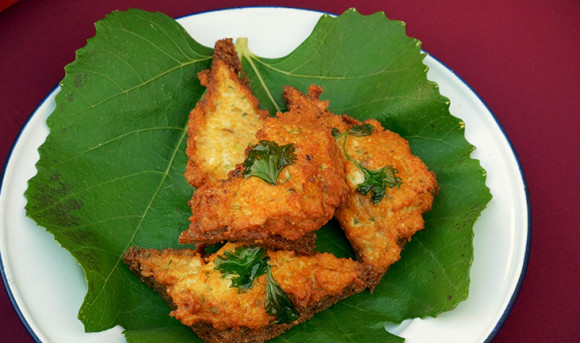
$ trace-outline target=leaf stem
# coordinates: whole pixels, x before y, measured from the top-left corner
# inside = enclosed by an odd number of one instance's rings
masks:
[[[272,94],[268,88],[265,81],[262,76],[259,72],[253,60],[258,57],[250,51],[247,44],[249,39],[243,37],[236,39],[235,47],[236,51],[241,59],[245,57],[249,64],[251,68],[254,72],[266,94],[278,113],[282,109],[275,100]]]

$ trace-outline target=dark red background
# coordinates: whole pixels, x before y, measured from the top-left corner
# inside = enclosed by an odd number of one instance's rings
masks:
[[[580,4],[577,0],[527,1],[400,0],[332,1],[288,1],[112,0],[95,1],[81,0],[20,0],[0,13],[0,163],[5,164],[15,141],[32,112],[64,76],[63,67],[74,60],[74,51],[85,45],[86,40],[94,35],[93,23],[115,9],[123,10],[132,7],[161,11],[173,17],[222,8],[263,5],[307,8],[340,14],[349,7],[356,7],[363,15],[383,10],[389,18],[406,21],[408,35],[420,39],[424,49],[440,60],[464,79],[487,104],[503,127],[518,155],[527,180],[532,209],[533,237],[527,275],[512,312],[494,342],[577,342],[580,335],[580,301],[577,248],[580,244],[577,224],[580,218],[575,208],[579,203],[579,172],[580,86]],[[19,320],[4,290],[0,290],[0,340],[4,342],[32,342],[31,338]]]

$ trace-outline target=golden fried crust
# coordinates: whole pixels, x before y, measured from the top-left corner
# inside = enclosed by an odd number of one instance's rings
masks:
[[[341,295],[346,287],[353,286],[357,289],[364,289],[367,275],[364,267],[358,262],[348,259],[340,259],[329,253],[318,253],[312,256],[300,256],[291,251],[269,251],[270,263],[272,267],[272,273],[274,278],[285,293],[292,297],[293,303],[299,308],[306,308],[315,306],[325,297]]]
[[[259,276],[245,293],[239,292],[237,288],[231,287],[231,276],[224,277],[220,271],[215,269],[214,259],[218,256],[223,256],[224,251],[233,251],[239,244],[228,243],[216,253],[206,258],[189,249],[177,250],[168,249],[161,251],[150,249],[129,248],[123,258],[133,272],[163,296],[173,308],[171,315],[193,329],[205,342],[260,342],[275,337],[287,329],[311,318],[313,314],[331,306],[339,300],[364,289],[369,275],[368,266],[349,259],[339,259],[330,254],[317,254],[310,256],[298,256],[289,251],[268,251],[268,255],[273,277],[301,315],[298,320],[288,324],[273,324],[275,317],[268,315],[264,307],[266,295],[266,275]]]
[[[208,244],[208,239],[215,241],[239,241],[258,240],[268,246],[274,240],[298,241],[303,237],[317,230],[331,219],[337,206],[341,203],[347,190],[344,171],[344,166],[339,149],[331,133],[331,129],[321,117],[322,113],[317,103],[313,103],[310,95],[304,96],[296,90],[287,88],[285,93],[291,93],[295,100],[294,104],[289,111],[265,120],[263,128],[256,134],[258,140],[273,141],[280,145],[294,144],[296,157],[294,163],[284,168],[280,174],[276,185],[269,184],[257,177],[243,178],[241,165],[224,181],[216,185],[205,185],[197,189],[189,203],[192,210],[191,225],[180,237],[180,243]],[[286,248],[295,249],[291,245]]]
[[[371,265],[376,275],[370,286],[375,287],[391,264],[398,260],[405,242],[409,241],[414,233],[424,228],[424,222],[422,214],[430,210],[438,187],[435,176],[418,157],[412,154],[407,141],[396,133],[384,129],[378,121],[371,119],[364,122],[372,125],[375,129],[370,136],[362,137],[348,136],[346,147],[348,154],[365,168],[376,170],[386,166],[391,166],[397,170],[396,176],[400,177],[402,183],[399,188],[387,188],[385,197],[375,207],[369,195],[361,195],[356,190],[357,186],[364,181],[364,176],[359,168],[345,158],[346,177],[349,190],[346,200],[337,210],[335,216],[345,233],[360,261]],[[327,121],[342,133],[359,122],[347,116],[328,116]],[[342,147],[345,139],[343,135],[337,142]]]
[[[188,159],[185,176],[189,183],[196,188],[205,183],[213,184],[219,180],[226,179],[229,172],[234,169],[237,164],[243,162],[247,146],[257,144],[255,134],[261,127],[265,118],[268,117],[268,112],[258,108],[258,100],[253,96],[246,77],[241,71],[241,64],[237,55],[231,39],[224,39],[216,42],[211,69],[198,73],[201,84],[208,88],[203,98],[190,113],[187,128],[188,136],[186,152]]]

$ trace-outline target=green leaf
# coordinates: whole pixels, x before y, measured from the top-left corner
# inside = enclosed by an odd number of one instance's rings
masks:
[[[279,286],[273,277],[269,264],[266,269],[267,280],[266,283],[266,297],[264,305],[266,310],[266,313],[271,316],[276,316],[275,323],[282,324],[288,324],[299,318],[300,314],[299,314],[290,300],[283,290]]]
[[[357,185],[357,192],[363,195],[365,195],[371,192],[371,197],[372,201],[375,206],[384,198],[387,187],[391,188],[396,187],[398,188],[401,184],[401,179],[395,175],[398,171],[391,166],[386,166],[377,170],[370,170],[359,165],[364,175],[364,180],[361,184]]]
[[[243,164],[244,170],[242,174],[245,178],[252,176],[257,177],[272,185],[276,185],[278,177],[283,168],[294,163],[296,158],[294,144],[289,144],[281,146],[274,142],[262,140],[250,150],[248,151],[248,155]]]
[[[339,131],[338,129],[334,128],[332,128],[331,133],[333,137],[337,140],[343,136],[344,134]]]
[[[170,310],[163,300],[128,271],[120,259],[126,248],[132,245],[161,249],[178,246],[177,236],[188,227],[189,209],[187,205],[193,191],[184,179],[187,114],[204,92],[196,77],[197,72],[209,68],[212,50],[198,44],[173,20],[159,13],[130,10],[126,12],[114,12],[96,24],[97,34],[77,54],[76,61],[67,66],[55,110],[47,121],[51,133],[39,151],[38,174],[28,182],[26,214],[54,235],[55,239],[76,258],[85,273],[88,291],[78,316],[88,331],[98,331],[122,324],[129,342],[182,341],[193,335],[168,315]],[[469,156],[474,147],[465,141],[463,123],[449,114],[449,102],[427,78],[419,41],[406,36],[402,22],[388,20],[382,13],[364,16],[351,9],[337,18],[323,16],[308,39],[288,56],[276,59],[259,58],[240,45],[245,71],[262,105],[272,112],[283,108],[282,86],[290,85],[305,91],[310,84],[321,85],[334,113],[347,113],[359,120],[374,118],[409,140],[412,150],[437,174],[440,190],[432,210],[426,214],[426,229],[416,234],[403,251],[401,261],[392,266],[373,294],[365,292],[346,299],[278,338],[286,342],[402,341],[384,331],[384,322],[399,322],[407,318],[433,316],[452,309],[469,295],[469,271],[473,257],[473,225],[491,196],[485,185],[485,171]],[[330,222],[319,234],[318,248],[343,256],[352,256],[352,251],[336,223]]]
[[[240,292],[244,292],[251,287],[254,280],[258,277],[266,273],[267,261],[267,253],[265,249],[257,246],[239,246],[232,252],[226,251],[223,256],[219,256],[214,260],[215,268],[225,275],[233,275],[231,287],[237,287]]]
[[[216,267],[224,276],[233,275],[231,287],[237,287],[240,292],[244,292],[251,287],[254,280],[260,276],[266,274],[266,297],[264,305],[267,313],[272,316],[276,316],[275,323],[289,323],[298,318],[300,314],[296,310],[294,306],[285,293],[273,278],[270,266],[267,264],[268,258],[266,249],[258,246],[239,246],[232,252],[224,252],[224,256],[218,256],[214,261]]]
[[[331,307],[333,308],[318,313],[312,318],[296,327],[291,329],[271,342],[366,342],[399,343],[404,342],[404,339],[391,334],[385,331],[384,324],[384,314],[385,308],[371,309],[364,303],[368,301],[373,301],[373,296],[367,291],[354,295],[346,300],[353,298],[357,301],[341,301]],[[353,313],[346,321],[342,313]],[[358,306],[359,303],[364,306]]]
[[[188,327],[183,325],[178,320],[173,320],[173,322],[165,326],[159,327],[152,327],[133,330],[126,330],[123,332],[128,342],[149,343],[169,342],[174,343],[202,343],[202,340],[197,337]]]
[[[356,310],[346,311],[336,305],[328,310],[342,322],[347,322],[358,316],[366,317],[369,311],[378,314],[362,324],[361,331],[373,330],[385,322],[398,323],[408,318],[432,316],[453,309],[469,295],[469,272],[473,258],[473,225],[491,198],[489,190],[485,185],[485,172],[477,161],[469,157],[474,148],[465,139],[464,123],[449,113],[449,100],[440,94],[437,85],[427,79],[420,41],[406,36],[404,22],[387,20],[383,12],[365,16],[352,9],[338,17],[322,16],[311,35],[288,56],[272,59],[258,57],[240,45],[238,49],[242,54],[243,66],[261,103],[271,111],[284,107],[282,95],[278,90],[287,84],[305,92],[312,83],[323,87],[322,98],[329,101],[331,111],[337,114],[345,113],[361,121],[371,118],[379,120],[384,127],[398,133],[409,141],[413,153],[419,156],[436,174],[440,189],[432,210],[424,215],[426,229],[413,236],[403,251],[401,260],[392,266],[372,295],[351,297],[341,302],[356,305]],[[346,250],[324,242],[324,247],[335,249],[343,255]]]
[[[385,166],[377,170],[371,170],[365,167],[351,157],[348,153],[346,147],[348,136],[352,135],[356,137],[363,137],[371,135],[375,128],[371,124],[365,123],[363,124],[354,126],[345,132],[342,147],[343,145],[343,152],[347,159],[353,163],[364,174],[364,181],[357,185],[356,191],[360,194],[365,195],[370,192],[373,205],[378,205],[385,195],[387,187],[392,188],[399,188],[401,184],[401,178],[394,175],[399,171],[391,166]],[[332,134],[336,137],[339,137],[334,133]]]
[[[367,123],[363,123],[363,124],[353,126],[348,130],[348,134],[357,137],[363,137],[371,135],[374,130],[374,128],[371,124]]]
[[[186,228],[190,212],[187,203],[192,193],[183,176],[186,161],[185,150],[187,116],[203,91],[196,74],[210,66],[212,50],[198,44],[172,19],[160,13],[151,13],[139,10],[130,10],[126,12],[114,12],[96,24],[96,36],[77,52],[76,60],[65,68],[66,74],[56,99],[56,108],[47,121],[51,133],[39,150],[38,174],[29,181],[26,210],[28,215],[54,235],[55,239],[74,256],[83,269],[89,287],[78,316],[88,331],[100,331],[119,324],[128,329],[155,327],[174,322],[168,315],[170,309],[161,298],[136,279],[123,263],[121,257],[126,248],[133,245],[155,248],[178,247],[177,236]]]

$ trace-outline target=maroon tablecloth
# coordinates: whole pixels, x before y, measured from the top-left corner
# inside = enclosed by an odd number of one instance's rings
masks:
[[[580,218],[574,206],[578,204],[580,162],[578,158],[580,119],[580,3],[576,0],[533,1],[470,1],[450,0],[382,1],[376,0],[356,1],[333,0],[321,1],[241,1],[119,0],[99,1],[77,0],[21,0],[0,13],[0,163],[5,164],[15,141],[32,112],[64,76],[63,66],[74,60],[74,54],[94,33],[93,23],[113,10],[134,7],[161,11],[174,17],[221,8],[262,5],[297,7],[340,13],[353,6],[365,15],[383,10],[389,18],[406,21],[408,35],[421,39],[423,48],[451,68],[473,88],[487,104],[503,127],[519,157],[528,185],[533,216],[533,240],[526,278],[512,312],[494,342],[577,342],[580,336],[580,304],[578,256],[579,232],[576,228]],[[0,292],[0,341],[25,343],[32,341],[12,306],[4,288]]]

